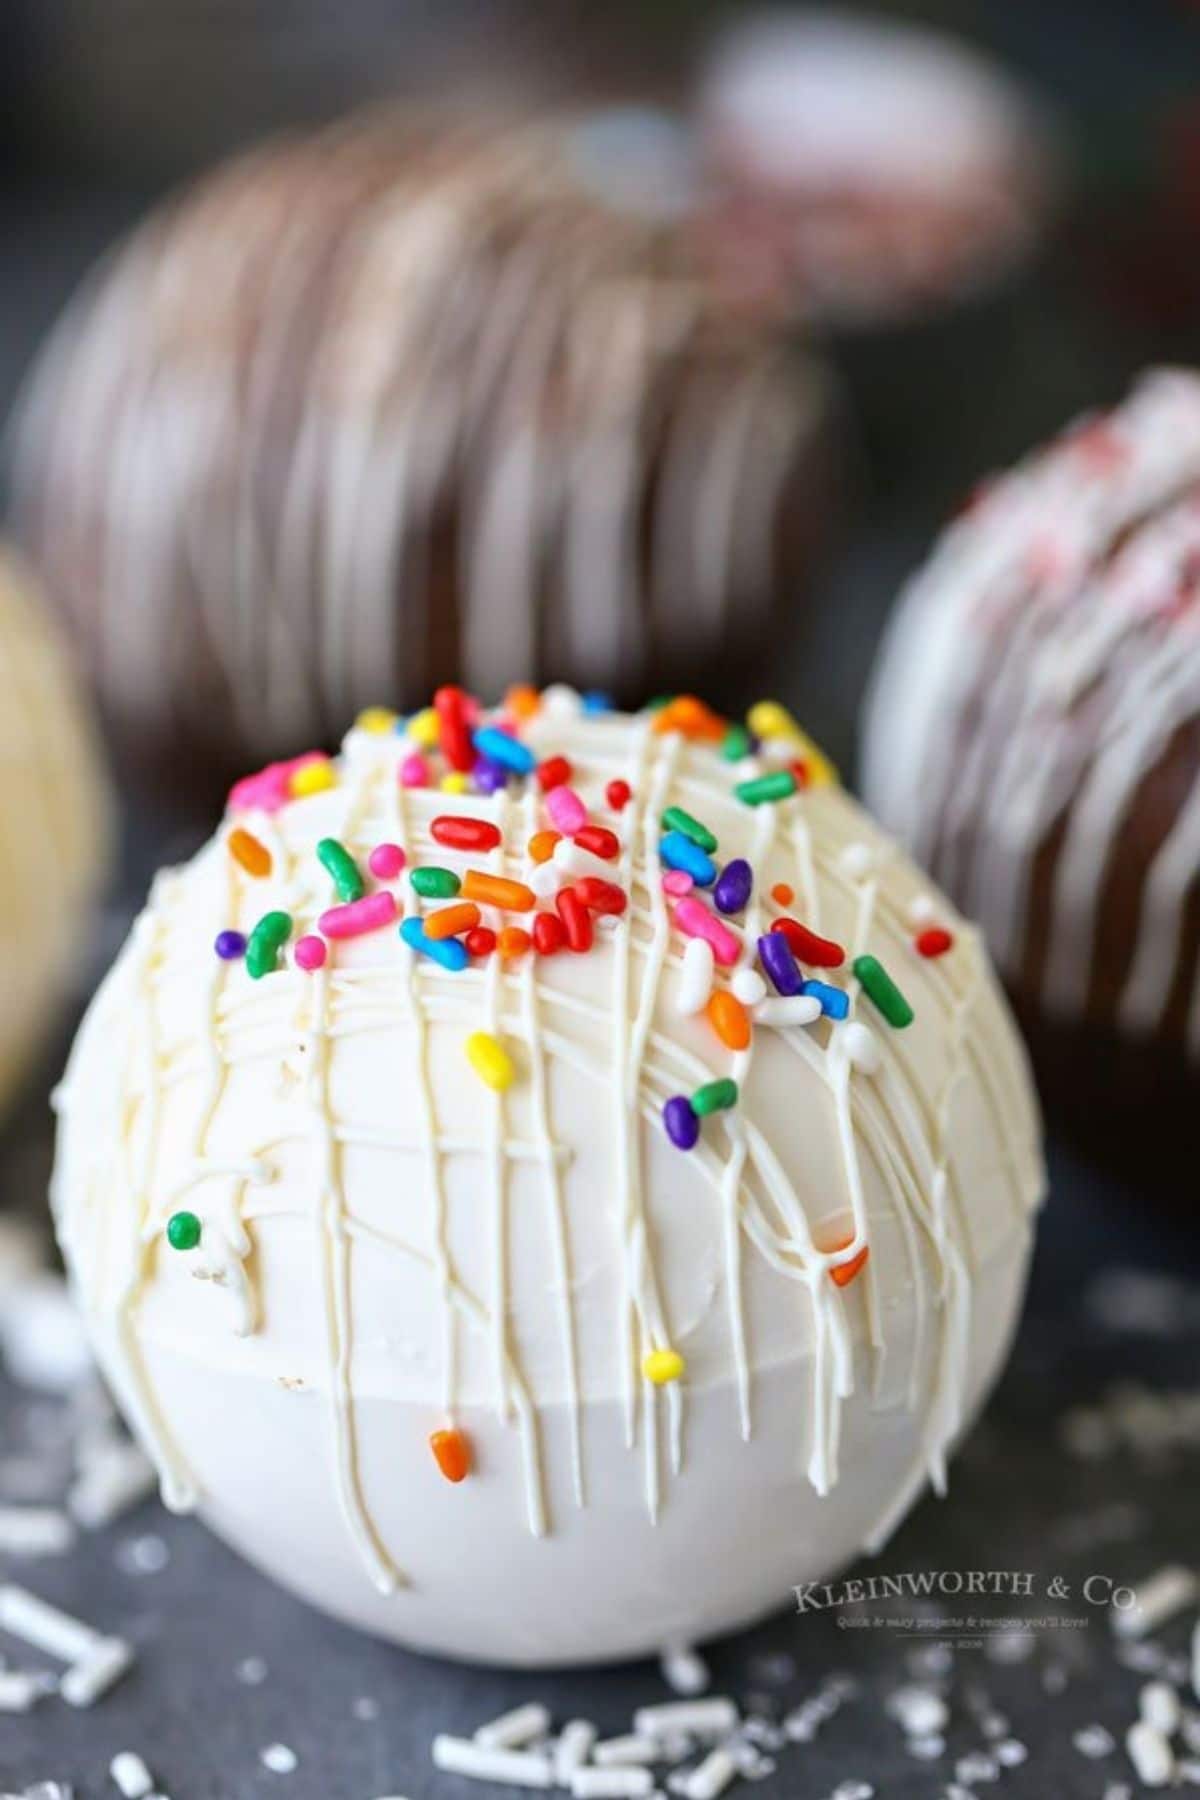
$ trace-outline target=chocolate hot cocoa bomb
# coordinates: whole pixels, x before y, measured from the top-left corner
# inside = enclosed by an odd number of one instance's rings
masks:
[[[1037,1112],[1020,1042],[978,936],[843,790],[778,705],[751,710],[759,747],[692,697],[638,714],[596,711],[560,687],[490,714],[451,689],[400,733],[377,711],[332,760],[308,756],[240,782],[215,836],[186,867],[164,871],[79,1036],[63,1086],[54,1198],[59,1239],[104,1369],[178,1508],[194,1507],[248,1558],[332,1613],[397,1641],[461,1658],[541,1666],[631,1657],[745,1625],[884,1539],[945,1464],[995,1379],[1017,1318],[1042,1180]]]
[[[830,386],[820,365],[718,303],[693,256],[687,148],[664,121],[620,110],[519,122],[379,114],[243,156],[154,214],[91,280],[54,335],[29,388],[16,473],[17,523],[48,588],[82,644],[106,713],[130,766],[162,787],[218,794],[241,769],[306,742],[330,742],[349,717],[379,694],[413,707],[440,682],[463,678],[491,696],[531,674],[628,696],[732,674],[768,656],[779,619],[798,617],[836,488]]]
[[[1182,370],[1148,374],[1116,410],[1092,416],[980,491],[903,594],[876,672],[866,721],[865,788],[869,801],[965,910],[979,919],[1032,1038],[1042,1084],[1056,1112],[1087,1141],[1145,1167],[1171,1160],[1193,1130],[1200,1089],[1200,376]]]

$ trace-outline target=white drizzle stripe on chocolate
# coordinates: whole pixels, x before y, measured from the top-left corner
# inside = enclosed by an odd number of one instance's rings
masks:
[[[846,1406],[856,1393],[860,1352],[873,1365],[872,1406],[918,1418],[910,1474],[878,1507],[876,1539],[898,1519],[927,1477],[944,1486],[945,1456],[976,1386],[970,1339],[975,1277],[1003,1241],[1022,1249],[1041,1184],[1036,1117],[1024,1064],[974,934],[946,910],[955,952],[932,964],[912,952],[908,912],[923,883],[838,789],[818,788],[776,806],[742,807],[731,787],[754,770],[652,727],[652,715],[594,717],[547,704],[523,729],[535,755],[566,754],[591,815],[616,829],[622,848],[611,874],[630,893],[630,908],[587,954],[488,962],[451,974],[408,950],[393,928],[330,947],[330,963],[312,975],[285,964],[257,983],[211,954],[214,934],[281,906],[305,933],[331,899],[314,844],[336,835],[364,867],[374,842],[400,842],[410,862],[466,867],[479,859],[435,844],[428,824],[441,811],[493,819],[503,834],[490,868],[520,878],[532,871],[526,842],[545,821],[537,786],[489,797],[400,788],[401,737],[351,732],[331,790],[246,821],[273,856],[271,876],[255,882],[235,866],[219,834],[188,869],[162,878],[94,1012],[118,1105],[97,1106],[86,1030],[61,1090],[62,1145],[53,1198],[61,1241],[117,1382],[178,1506],[202,1498],[146,1359],[211,1350],[231,1323],[216,1306],[195,1314],[181,1270],[245,1293],[233,1326],[273,1342],[283,1325],[255,1290],[279,1232],[308,1229],[325,1336],[324,1366],[310,1378],[330,1406],[331,1472],[347,1530],[371,1580],[402,1603],[412,1545],[386,1541],[377,1523],[379,1444],[362,1440],[365,1371],[393,1368],[359,1315],[378,1252],[421,1274],[433,1307],[410,1327],[448,1425],[489,1412],[517,1438],[528,1528],[535,1536],[564,1530],[548,1443],[562,1453],[572,1514],[585,1517],[595,1504],[591,1464],[611,1483],[610,1457],[594,1436],[598,1405],[621,1398],[625,1456],[640,1460],[647,1518],[668,1517],[671,1483],[689,1480],[683,1440],[690,1394],[728,1383],[732,1453],[756,1440],[755,1384],[779,1358],[811,1346],[811,1373],[793,1411],[796,1469],[822,1494],[838,1484]],[[746,969],[777,908],[770,885],[793,879],[800,917],[885,960],[914,1002],[918,1024],[892,1032],[843,970],[852,1009],[880,1040],[882,1066],[869,1077],[852,1068],[839,1025],[755,1030],[751,1050],[727,1053],[705,1020],[680,1021],[673,1001],[684,941],[671,922],[657,850],[662,812],[682,804],[712,824],[724,858],[746,855],[757,876],[751,904],[733,923]],[[742,1088],[737,1109],[706,1121],[700,1145],[685,1157],[665,1144],[661,1107],[722,1072]],[[502,1096],[476,1085],[460,1048],[469,1031],[486,1030],[511,1046],[519,1078]],[[658,1390],[641,1373],[646,1352],[670,1345],[686,1353],[690,1380]],[[203,1223],[199,1249],[179,1257],[162,1238],[183,1197]],[[387,1158],[400,1204],[362,1182],[361,1156]],[[794,1292],[794,1329],[762,1307],[763,1280]],[[836,1287],[828,1270],[866,1244],[873,1255],[850,1288]],[[459,1323],[486,1347],[486,1403],[477,1362],[456,1348]],[[685,1193],[696,1236],[683,1264],[674,1210]],[[618,775],[635,795],[621,815],[607,812],[603,790]],[[393,885],[406,914],[426,910],[404,873]],[[883,1395],[891,1357],[908,1358],[895,1399]],[[956,1112],[963,1094],[975,1104],[966,1138]],[[787,1110],[765,1097],[786,1071]]]

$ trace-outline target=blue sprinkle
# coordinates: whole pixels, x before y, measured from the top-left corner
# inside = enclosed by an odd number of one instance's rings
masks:
[[[836,1020],[842,1020],[847,1017],[849,1009],[849,996],[843,989],[817,980],[807,980],[803,983],[802,994],[818,999],[825,1015]]]
[[[719,912],[729,915],[742,911],[750,900],[753,884],[753,874],[750,864],[745,859],[735,858],[728,862],[722,870],[714,890],[714,902]]]
[[[598,714],[612,711],[614,703],[611,696],[600,690],[591,690],[581,694],[581,706],[584,714]]]
[[[465,945],[458,939],[453,937],[441,940],[430,939],[426,934],[421,920],[415,916],[411,916],[403,921],[399,929],[399,933],[404,942],[416,953],[427,957],[448,970],[456,972],[465,968],[469,959]]]
[[[681,832],[670,831],[660,839],[659,852],[662,862],[669,868],[681,870],[690,875],[697,886],[704,887],[711,886],[717,878],[717,868],[711,858],[696,844]]]
[[[536,758],[525,745],[496,727],[485,726],[477,729],[473,735],[473,745],[482,756],[508,770],[521,775],[531,773],[536,765]]]

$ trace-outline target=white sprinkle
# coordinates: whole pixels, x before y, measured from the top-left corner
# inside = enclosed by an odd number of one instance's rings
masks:
[[[1128,1785],[1123,1783],[1109,1783],[1104,1790],[1103,1800],[1132,1800],[1132,1791]]]
[[[666,1684],[678,1695],[685,1697],[695,1697],[705,1693],[710,1683],[710,1675],[708,1667],[702,1656],[692,1647],[680,1646],[664,1651],[660,1661],[660,1670]]]
[[[62,1554],[71,1547],[75,1535],[69,1519],[59,1509],[50,1507],[24,1507],[0,1505],[0,1554],[35,1557]]]
[[[917,1738],[927,1737],[941,1732],[949,1720],[949,1711],[943,1699],[931,1689],[913,1686],[899,1688],[886,1700],[886,1711],[895,1719],[907,1736]]]
[[[269,1671],[267,1662],[261,1656],[247,1656],[236,1665],[235,1672],[236,1678],[245,1685],[254,1686],[261,1685],[267,1678]]]
[[[843,1040],[850,1063],[863,1074],[873,1077],[880,1072],[883,1062],[882,1052],[877,1038],[869,1027],[857,1021],[851,1021],[844,1027]]]
[[[373,1722],[378,1719],[380,1711],[378,1703],[372,1697],[362,1696],[355,1699],[352,1706],[352,1711],[355,1718],[362,1722]]]
[[[683,953],[683,964],[677,994],[677,1011],[683,1016],[692,1016],[702,1011],[710,998],[713,983],[714,955],[712,947],[705,938],[690,938]]]
[[[133,1648],[122,1639],[101,1639],[92,1651],[71,1666],[64,1674],[59,1685],[59,1694],[72,1707],[89,1708],[116,1684],[133,1664]]]
[[[89,1655],[104,1641],[94,1629],[23,1588],[10,1584],[0,1587],[0,1629],[53,1657],[72,1664]]]
[[[547,1757],[530,1752],[490,1748],[471,1740],[440,1734],[433,1740],[432,1759],[436,1767],[445,1771],[502,1784],[542,1789],[551,1788],[554,1780],[553,1766]]]
[[[559,1737],[554,1756],[555,1777],[558,1784],[565,1787],[570,1785],[572,1774],[588,1761],[597,1735],[596,1728],[590,1720],[574,1719],[567,1723]]]
[[[600,1741],[593,1746],[592,1759],[599,1767],[639,1765],[656,1760],[661,1747],[652,1735],[634,1733]]]
[[[1099,1760],[1111,1754],[1116,1746],[1115,1740],[1110,1732],[1101,1724],[1096,1723],[1082,1728],[1074,1733],[1072,1740],[1074,1746],[1079,1753],[1091,1760]]]
[[[639,1708],[634,1715],[634,1729],[637,1734],[659,1739],[676,1732],[685,1732],[702,1739],[718,1737],[735,1728],[738,1721],[737,1706],[728,1697],[712,1697],[703,1699],[679,1701]]]
[[[908,918],[913,925],[924,925],[937,917],[937,906],[932,896],[926,892],[914,897],[908,908]]]
[[[1191,1644],[1191,1680],[1193,1691],[1196,1697],[1200,1700],[1200,1618],[1193,1629]]]
[[[117,1565],[124,1573],[139,1576],[149,1575],[161,1572],[170,1562],[170,1553],[166,1543],[158,1534],[148,1533],[122,1541],[118,1546],[113,1558]]]
[[[149,1495],[155,1486],[155,1472],[150,1462],[134,1443],[111,1438],[89,1461],[68,1492],[67,1505],[74,1519],[87,1530],[99,1529],[113,1522]]]
[[[731,990],[737,999],[744,1005],[750,1007],[756,1006],[766,997],[767,989],[765,980],[757,970],[749,967],[742,967],[735,972],[730,982]]]
[[[778,1028],[807,1025],[816,1021],[821,1015],[821,1002],[813,996],[801,995],[792,997],[768,997],[754,1009],[755,1022]]]
[[[944,1753],[946,1746],[945,1737],[939,1734],[931,1734],[926,1736],[911,1736],[907,1738],[906,1748],[910,1754],[922,1760],[936,1760]]]
[[[550,1715],[546,1706],[536,1703],[529,1703],[511,1710],[477,1729],[474,1734],[474,1741],[485,1746],[499,1748],[521,1748],[548,1732],[550,1725]]]
[[[976,1751],[960,1758],[955,1767],[955,1778],[965,1786],[970,1786],[983,1782],[995,1781],[999,1776],[999,1767],[993,1758],[985,1753]]]
[[[1163,1787],[1171,1780],[1173,1773],[1173,1757],[1167,1740],[1152,1726],[1141,1719],[1127,1730],[1125,1741],[1127,1752],[1140,1781],[1147,1787]]]
[[[1170,1737],[1178,1730],[1181,1720],[1182,1710],[1179,1695],[1168,1682],[1156,1681],[1144,1685],[1139,1696],[1139,1711],[1142,1719],[1165,1736]]]
[[[575,1771],[571,1779],[571,1793],[574,1800],[638,1800],[651,1794],[655,1785],[649,1769],[633,1767],[582,1768]]]
[[[829,1800],[874,1800],[875,1790],[872,1784],[864,1781],[852,1780],[839,1784],[831,1796]]]
[[[718,1747],[690,1774],[684,1789],[686,1800],[717,1800],[737,1774],[737,1766],[730,1752],[725,1747]]]
[[[1024,1763],[1028,1758],[1028,1747],[1016,1738],[1006,1738],[996,1744],[995,1755],[998,1762],[1004,1767],[1016,1767]]]
[[[264,1748],[260,1753],[260,1761],[271,1772],[279,1774],[291,1774],[298,1766],[299,1760],[292,1747],[281,1743],[274,1743]]]
[[[551,863],[560,872],[579,877],[592,876],[611,882],[614,870],[613,863],[591,853],[568,838],[560,838],[552,853]]]
[[[1177,1613],[1195,1602],[1200,1592],[1200,1585],[1192,1571],[1177,1563],[1163,1567],[1137,1589],[1137,1604],[1132,1608],[1122,1610],[1114,1609],[1111,1614],[1112,1630],[1120,1639],[1141,1638],[1157,1630]]]
[[[553,684],[542,691],[540,698],[540,710],[545,716],[565,721],[576,717],[582,712],[582,703],[578,691],[566,684]]]
[[[26,1712],[42,1697],[55,1688],[53,1678],[38,1672],[14,1670],[0,1670],[0,1713]]]
[[[141,1756],[132,1751],[123,1751],[114,1756],[110,1765],[110,1776],[125,1800],[144,1800],[152,1793],[154,1784],[148,1768]]]

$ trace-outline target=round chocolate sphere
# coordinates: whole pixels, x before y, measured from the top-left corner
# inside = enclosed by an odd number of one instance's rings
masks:
[[[81,964],[88,944],[87,907],[96,894],[105,866],[109,822],[108,796],[98,742],[62,645],[35,587],[18,561],[6,550],[0,552],[0,823],[0,941],[4,955],[3,1003],[0,1007],[0,1108],[8,1101],[55,1018],[72,970]]]
[[[488,714],[452,688],[399,734],[380,712],[350,733],[338,758],[306,756],[239,782],[219,831],[187,867],[163,873],[80,1033],[63,1086],[54,1198],[59,1237],[103,1365],[177,1507],[194,1507],[251,1560],[336,1615],[401,1642],[464,1658],[540,1666],[633,1656],[744,1625],[886,1537],[945,1462],[996,1378],[1019,1308],[1041,1180],[1038,1117],[1021,1046],[980,940],[847,795],[779,705],[751,710],[759,748],[691,696],[636,715],[602,711],[560,687]],[[919,902],[935,910],[937,943],[911,924]],[[240,959],[217,940],[233,930],[246,939]]]
[[[983,486],[908,588],[889,629],[870,698],[865,743],[865,791],[879,813],[982,927],[1031,1031],[1047,1095],[1095,1142],[1111,1126],[1144,1167],[1194,1113],[1200,1079],[1200,377],[1181,371],[1147,375],[1117,410],[1086,419],[1010,473]]]
[[[622,111],[515,123],[380,114],[244,156],[155,214],[91,281],[59,327],[30,386],[16,466],[17,519],[33,558],[84,647],[107,715],[135,766],[162,784],[220,786],[248,763],[330,735],[378,693],[403,707],[460,674],[491,695],[532,672],[619,694],[690,683],[718,664],[725,675],[766,655],[777,606],[799,606],[831,499],[830,390],[821,368],[723,309],[697,269],[687,148],[664,119]]]
[[[952,38],[895,20],[816,9],[751,15],[717,40],[703,77],[698,117],[709,173],[724,196],[724,232],[738,250],[746,283],[780,290],[791,310],[839,326],[862,327],[927,314],[994,283],[1026,254],[1039,229],[1047,198],[1047,149],[1040,121],[1016,83],[985,57]]]

